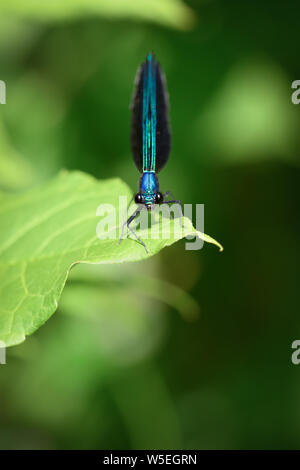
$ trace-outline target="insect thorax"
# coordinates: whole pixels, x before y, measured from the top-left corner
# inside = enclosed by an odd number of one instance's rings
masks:
[[[145,171],[142,175],[140,181],[139,189],[140,193],[144,196],[145,204],[153,204],[155,197],[159,190],[159,184],[158,179],[154,171]]]

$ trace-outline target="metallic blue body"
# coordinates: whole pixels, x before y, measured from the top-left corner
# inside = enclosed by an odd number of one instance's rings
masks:
[[[141,176],[139,189],[140,193],[144,198],[144,203],[149,206],[149,205],[154,205],[156,196],[159,191],[159,184],[158,179],[154,171],[145,171]]]
[[[142,124],[143,128],[143,171],[156,171],[156,120],[156,75],[154,59],[152,54],[150,52],[147,57],[143,83],[143,114],[142,118],[143,120]]]
[[[142,124],[143,128],[143,173],[140,182],[140,192],[144,198],[144,203],[146,206],[150,206],[154,204],[159,187],[158,179],[155,173],[156,159],[156,76],[154,68],[154,61],[153,56],[150,52],[147,57],[146,64],[147,64],[144,76],[143,85],[143,120]]]

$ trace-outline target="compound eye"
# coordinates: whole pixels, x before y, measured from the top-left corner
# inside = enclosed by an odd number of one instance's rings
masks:
[[[159,204],[163,202],[163,197],[162,193],[158,192],[156,195],[155,202],[157,204]]]
[[[143,202],[143,198],[141,194],[139,193],[138,192],[135,196],[135,203],[138,204],[142,203]]]

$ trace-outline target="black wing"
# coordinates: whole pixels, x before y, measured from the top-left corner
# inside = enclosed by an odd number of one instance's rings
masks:
[[[171,138],[168,117],[168,96],[165,78],[159,65],[155,60],[152,54],[149,54],[146,60],[139,69],[136,76],[134,93],[131,108],[132,112],[131,133],[131,145],[135,163],[140,172],[150,170],[159,172],[167,162],[170,150],[170,142]],[[147,122],[155,123],[155,152],[150,154],[155,156],[147,159],[147,151],[145,141],[147,134],[145,130],[145,115]],[[151,106],[150,101],[149,92],[155,102],[155,106]],[[155,82],[153,87],[152,79]],[[149,80],[149,71],[151,77]],[[152,138],[149,139],[153,142]]]

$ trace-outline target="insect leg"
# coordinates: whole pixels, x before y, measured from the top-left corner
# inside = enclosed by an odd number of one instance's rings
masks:
[[[163,196],[164,198],[168,196],[172,197],[174,200],[174,197],[171,191],[166,191],[168,192],[163,193]],[[168,202],[167,200],[166,202]]]
[[[130,231],[138,241],[139,242],[144,246],[146,253],[148,253],[147,247],[146,247],[145,243],[141,240],[133,229],[127,224],[127,226]]]
[[[121,237],[120,235],[119,244],[120,244],[123,238],[123,234],[125,226],[126,224],[127,226],[127,227],[134,236],[144,247],[147,253],[148,253],[147,247],[146,246],[144,242],[140,239],[136,233],[130,226],[131,223],[144,208],[144,206],[140,205],[135,211],[128,219],[123,225],[122,228]]]
[[[123,238],[124,229],[126,225],[126,224],[131,223],[131,222],[137,215],[140,211],[137,209],[128,219],[122,226],[121,234],[119,240],[119,244],[120,244]],[[133,196],[130,201],[127,207],[127,212],[134,198],[134,196]]]

